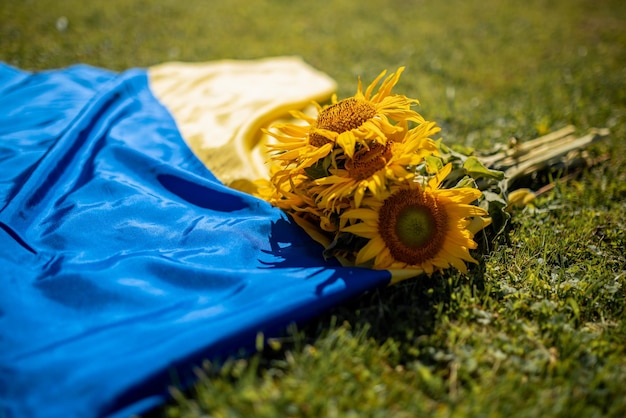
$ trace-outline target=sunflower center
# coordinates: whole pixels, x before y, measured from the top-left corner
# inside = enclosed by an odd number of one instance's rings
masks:
[[[412,190],[404,189],[395,193],[385,200],[379,215],[379,233],[395,260],[412,265],[418,265],[436,256],[443,247],[447,230],[448,216],[445,209],[441,207],[435,197],[420,190]]]
[[[369,178],[377,171],[385,167],[392,155],[391,142],[387,142],[387,144],[383,145],[377,142],[374,142],[369,145],[369,149],[364,147],[355,153],[353,158],[346,161],[345,166],[350,178],[360,181]]]
[[[340,101],[324,109],[319,114],[314,128],[327,130],[338,133],[342,133],[360,127],[362,124],[376,115],[376,109],[371,103],[351,97]],[[312,132],[309,138],[309,142],[316,147],[320,147],[332,141],[318,133]]]
[[[433,237],[433,233],[435,228],[432,215],[426,208],[413,206],[404,208],[399,214],[396,224],[396,233],[400,241],[407,246],[411,248],[417,248],[425,245]]]

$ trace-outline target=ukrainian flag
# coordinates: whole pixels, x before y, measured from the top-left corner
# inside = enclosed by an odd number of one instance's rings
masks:
[[[191,382],[192,368],[206,358],[220,358],[254,347],[257,334],[277,335],[291,322],[301,322],[369,289],[389,284],[390,272],[346,267],[322,257],[322,248],[280,210],[229,185],[244,189],[248,181],[264,176],[261,129],[293,108],[303,108],[312,100],[326,100],[335,89],[334,81],[296,58],[284,57],[247,62],[225,61],[201,64],[172,63],[118,73],[82,65],[33,74],[0,63],[0,417],[75,417],[126,416],[144,412],[166,400],[168,385]]]

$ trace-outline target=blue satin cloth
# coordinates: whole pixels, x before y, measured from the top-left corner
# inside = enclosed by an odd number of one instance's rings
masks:
[[[251,196],[225,187],[192,153],[183,140],[172,117],[150,92],[147,72],[141,69],[118,73],[81,65],[59,70],[30,73],[0,63],[0,417],[76,417],[125,416],[144,412],[167,399],[167,386],[187,382],[193,367],[205,359],[223,358],[243,348],[252,348],[258,331],[270,336],[279,334],[287,324],[306,320],[364,291],[390,283],[390,272],[342,267],[322,258],[321,247],[279,210]]]

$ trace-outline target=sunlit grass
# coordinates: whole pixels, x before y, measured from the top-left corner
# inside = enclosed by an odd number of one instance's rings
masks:
[[[626,214],[626,88],[626,2],[593,0],[504,2],[495,0],[434,2],[405,0],[361,2],[345,0],[318,4],[280,0],[262,2],[234,1],[28,1],[6,0],[0,3],[0,60],[25,69],[57,68],[79,62],[119,70],[175,60],[206,61],[226,58],[247,59],[279,55],[298,55],[338,81],[340,98],[354,93],[357,75],[369,81],[382,70],[408,66],[396,90],[421,101],[420,113],[441,124],[446,141],[485,150],[514,136],[523,141],[572,123],[583,133],[593,127],[610,127],[611,138],[589,149],[592,155],[608,155],[610,160],[538,197],[535,206],[516,211],[509,239],[488,249],[467,278],[452,272],[412,280],[389,289],[371,292],[286,336],[279,348],[227,363],[225,367],[207,367],[194,391],[176,394],[175,401],[155,413],[170,416],[420,416],[626,416],[623,384],[626,380],[626,259],[624,255]]]

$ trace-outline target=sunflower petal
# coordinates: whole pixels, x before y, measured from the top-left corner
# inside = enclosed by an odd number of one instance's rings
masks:
[[[370,100],[371,96],[372,93],[375,87],[382,78],[383,78],[387,71],[383,70],[366,89],[364,96],[366,100]]]
[[[377,231],[373,228],[365,223],[361,222],[361,223],[354,224],[343,228],[341,232],[348,232],[358,236],[371,239],[377,237]]]
[[[376,257],[376,255],[380,253],[381,249],[381,244],[376,240],[372,239],[358,252],[355,263],[358,265],[362,264]]]
[[[352,209],[347,211],[342,214],[342,217],[349,219],[374,220],[378,218],[378,213],[370,209],[362,208]]]
[[[351,131],[347,131],[338,135],[336,139],[337,144],[343,149],[345,153],[349,158],[353,158],[356,144],[356,139],[354,133]]]
[[[439,186],[443,181],[450,173],[452,169],[452,165],[453,164],[449,163],[441,169],[433,178],[429,180],[428,185],[429,189],[437,189]]]

